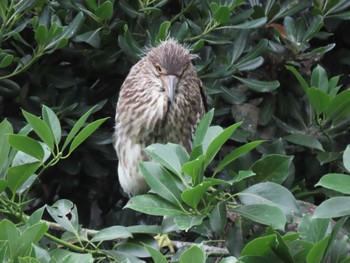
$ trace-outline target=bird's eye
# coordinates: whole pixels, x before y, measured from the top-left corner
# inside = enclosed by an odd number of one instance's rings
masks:
[[[161,67],[157,65],[158,66],[155,66],[156,69],[159,74],[163,73],[162,72],[162,71]]]

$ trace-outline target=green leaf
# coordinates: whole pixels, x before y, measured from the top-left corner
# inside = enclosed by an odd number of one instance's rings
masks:
[[[277,89],[280,85],[279,81],[276,80],[272,81],[262,81],[253,79],[241,78],[236,76],[232,76],[237,79],[245,85],[250,89],[257,92],[271,92]]]
[[[318,65],[317,65],[315,69],[312,71],[311,80],[311,86],[315,87],[319,90],[323,91],[324,93],[328,93],[329,91],[329,85],[328,78],[327,74],[325,70],[322,66]]]
[[[237,69],[242,72],[243,71],[250,71],[255,69],[261,66],[264,62],[264,60],[262,56],[260,56],[253,59],[246,61],[241,61],[236,64]]]
[[[253,171],[249,170],[242,170],[235,176],[234,177],[234,178],[228,181],[227,182],[227,183],[234,184],[239,182],[245,179],[256,175]]]
[[[204,115],[201,120],[195,132],[193,142],[193,148],[195,148],[197,146],[202,144],[209,127],[212,121],[214,114],[214,109],[212,109]]]
[[[78,133],[70,146],[69,153],[71,153],[82,143],[94,132],[100,127],[100,125],[108,119],[108,117],[106,118],[100,119],[93,122],[89,124]]]
[[[0,124],[0,178],[2,178],[1,173],[1,171],[6,163],[8,159],[8,157],[10,150],[10,145],[8,141],[8,135],[13,133],[13,129],[11,123],[6,120],[8,119],[4,119]]]
[[[76,206],[70,201],[65,199],[62,199],[57,201],[51,206],[46,206],[46,208],[48,212],[55,221],[56,222],[65,229],[70,232],[74,233],[78,233],[79,224],[78,226],[78,215]]]
[[[17,250],[19,243],[18,245],[19,236],[19,232],[15,225],[10,221],[6,219],[3,219],[0,223],[0,240],[3,240],[8,241],[8,247],[9,251],[8,252],[10,256],[10,258],[14,257],[15,251]]]
[[[343,154],[343,162],[344,166],[349,173],[350,171],[350,144],[348,144]],[[0,148],[1,149],[1,145]],[[1,164],[0,166],[1,168]],[[1,154],[1,151],[0,152]]]
[[[270,226],[272,226],[277,229],[281,230],[285,230],[284,229],[286,222],[286,217],[282,210],[279,208],[273,205],[273,206],[265,204],[255,204],[251,205],[245,205],[234,208],[233,211],[238,213],[242,215],[242,216],[251,220],[258,223]]]
[[[267,23],[267,17],[263,17],[249,21],[247,21],[241,24],[234,25],[230,25],[227,27],[234,29],[249,29],[261,27]]]
[[[336,196],[338,197],[333,197],[321,203],[316,209],[313,215],[313,218],[334,218],[339,217],[346,216],[350,215],[350,197],[340,196]]]
[[[333,173],[329,173],[329,174],[324,175],[315,186],[321,186],[325,188],[329,189],[345,194],[350,194],[350,175]]]
[[[333,125],[342,118],[346,117],[350,112],[350,90],[346,90],[338,94],[332,99],[326,112],[325,112],[327,116],[328,119],[333,119],[332,123]]]
[[[34,174],[41,165],[41,163],[39,162],[35,162],[33,163],[29,163],[17,166],[10,167],[8,170],[7,181],[8,179],[8,186],[13,193],[17,193],[15,192],[27,181],[30,176]]]
[[[4,80],[0,80],[0,95],[6,98],[7,97],[13,97],[18,96],[21,90],[21,87],[15,82],[9,79],[2,79]]]
[[[252,165],[251,169],[256,175],[256,179],[260,181],[270,181],[275,182],[281,184],[285,181],[289,174],[289,170],[294,156],[288,156],[276,154],[270,154],[272,155],[267,155],[261,159],[257,161]]]
[[[183,211],[178,208],[178,207],[158,196],[150,194],[144,194],[146,195],[141,195],[132,197],[126,205],[125,208],[129,208],[140,212],[152,215],[164,216],[165,215],[180,215],[184,213]]]
[[[322,151],[324,151],[322,144],[315,138],[313,136],[305,134],[296,133],[289,135],[288,135],[282,138],[289,142],[294,144],[307,147],[312,149],[316,149]]]
[[[104,2],[99,6],[97,8],[95,11],[95,15],[102,20],[107,20],[112,18],[113,14],[113,3],[110,1],[108,0]]]
[[[0,194],[6,189],[7,185],[7,181],[2,179],[0,179]]]
[[[48,30],[44,24],[40,24],[35,30],[35,39],[39,45],[43,46],[46,45],[46,44],[48,40]]]
[[[44,121],[49,127],[54,137],[55,144],[58,146],[60,142],[61,138],[61,132],[62,134],[60,122],[57,116],[53,111],[53,110],[48,107],[44,105],[42,107],[42,116]]]
[[[141,171],[144,176],[147,183],[155,193],[177,206],[181,206],[181,193],[177,186],[175,181],[175,177],[171,175],[168,171],[157,163],[149,162],[142,162],[139,166]]]
[[[226,225],[227,219],[226,207],[226,203],[225,202],[221,202],[215,206],[211,213],[209,218],[210,224],[211,227],[214,232],[218,234],[222,237],[224,236],[224,229]]]
[[[217,153],[224,144],[231,136],[234,132],[242,123],[243,122],[239,122],[230,126],[224,130],[213,139],[210,143],[205,151],[205,162],[204,160],[205,167],[211,162]]]
[[[306,262],[309,263],[317,263],[321,262],[321,260],[326,249],[330,236],[327,236],[322,240],[315,244],[311,249],[308,255],[307,254]]]
[[[225,6],[221,6],[214,12],[214,16],[213,16],[216,22],[220,24],[225,23],[227,23],[230,19],[230,11],[229,7]]]
[[[157,37],[156,36],[156,41],[158,42],[166,39],[168,35],[169,29],[171,25],[172,24],[168,21],[164,21],[160,26],[159,29]]]
[[[33,139],[29,137],[23,135],[9,134],[8,137],[8,142],[12,147],[29,155],[35,158],[40,161],[43,161],[44,157],[44,151],[40,143]]]
[[[309,87],[308,83],[305,80],[297,70],[292,66],[286,65],[286,67],[288,70],[292,72],[299,82],[305,93],[307,93],[307,91]]]
[[[33,212],[28,219],[26,223],[26,225],[31,226],[35,224],[40,223],[40,221],[42,218],[45,208],[45,206],[42,207]]]
[[[214,172],[214,176],[225,167],[232,162],[241,156],[257,147],[258,146],[262,143],[266,141],[265,140],[262,140],[258,141],[254,141],[246,144],[237,148],[227,155],[224,158],[219,164],[217,167]]]
[[[93,255],[89,254],[77,253],[69,251],[65,249],[55,249],[51,251],[50,252],[50,257],[55,260],[51,260],[55,263],[93,263],[94,261]]]
[[[302,45],[311,40],[320,30],[323,26],[323,20],[322,16],[314,16],[311,21],[312,22],[308,24],[307,29],[304,33],[303,36],[301,43],[301,45]]]
[[[240,255],[243,257],[244,256],[260,256],[267,255],[272,252],[270,251],[277,246],[277,241],[276,234],[272,234],[274,235],[269,235],[261,237],[254,238],[253,240],[246,244],[242,251]]]
[[[287,215],[294,215],[300,213],[298,204],[296,200],[290,191],[284,187],[278,184],[270,182],[263,182],[265,183],[260,183],[252,186],[237,194],[241,202],[246,205],[259,204],[264,204],[273,205],[279,207]]]
[[[190,189],[185,190],[181,195],[182,200],[191,207],[196,209],[200,201],[206,192],[207,190],[211,185],[211,183],[209,182],[203,182]]]
[[[84,14],[81,12],[79,12],[69,24],[69,25],[64,28],[62,32],[58,37],[58,39],[65,39],[63,38],[69,39],[73,37],[78,31],[81,25],[83,24],[84,20]]]
[[[171,143],[163,144],[156,143],[151,145],[144,149],[148,156],[150,156],[154,161],[158,162],[163,166],[171,171],[175,174],[181,179],[182,177],[182,168],[183,164],[187,162],[189,158],[188,154],[184,148],[180,145],[175,144]]]
[[[195,185],[195,186],[199,184],[203,181],[204,173],[204,165],[205,155],[200,155],[199,157],[194,160],[191,161],[184,164],[182,168],[182,171],[190,176],[191,176],[193,185]]]
[[[194,226],[197,226],[202,224],[203,220],[206,216],[207,215],[179,215],[175,216],[174,220],[179,229],[187,232],[188,230]]]
[[[15,253],[17,255],[23,256],[29,254],[32,248],[32,244],[34,243],[35,244],[39,242],[43,237],[46,232],[47,232],[49,228],[47,224],[45,223],[37,223],[24,230],[21,234],[18,240],[18,244],[19,244]]]
[[[151,256],[153,260],[153,262],[162,263],[168,263],[168,262],[165,256],[164,256],[157,250],[153,248],[153,247],[146,244],[144,244],[145,248],[147,249]]]
[[[332,97],[323,91],[314,87],[310,87],[312,88],[308,88],[307,91],[308,98],[312,107],[316,112],[316,113],[318,116],[325,111],[328,107]]]
[[[48,125],[42,120],[38,117],[23,110],[22,111],[22,112],[25,118],[35,132],[43,141],[50,149],[52,152],[54,149],[54,138],[52,133]]]
[[[181,254],[179,263],[205,263],[206,261],[206,256],[205,252],[202,248],[195,245],[190,248],[184,251],[182,255]]]
[[[7,54],[3,56],[0,60],[0,68],[5,68],[11,64],[12,64],[13,60],[14,60],[14,56],[11,54]]]
[[[126,227],[122,226],[114,226],[106,228],[105,228],[96,233],[91,240],[91,242],[95,242],[111,240],[118,239],[124,239],[128,238],[133,237],[131,233]]]
[[[302,240],[305,240],[313,243],[317,243],[329,234],[330,224],[330,219],[328,218],[325,219],[321,218],[312,218],[311,215],[306,215],[304,216],[303,216],[299,224],[298,225],[298,232]]]
[[[77,35],[74,39],[75,42],[84,42],[90,45],[95,48],[100,48],[101,41],[100,34],[100,29],[98,29],[96,30],[88,31],[82,34]]]
[[[79,119],[74,125],[67,137],[62,148],[62,152],[65,149],[75,136],[84,124],[93,111],[97,108],[97,105],[88,110],[82,117],[79,118]]]

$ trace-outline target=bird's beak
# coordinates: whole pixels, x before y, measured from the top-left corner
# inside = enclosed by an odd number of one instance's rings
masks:
[[[164,77],[166,88],[168,92],[169,100],[171,102],[173,102],[176,90],[178,83],[179,80],[177,76],[173,75],[165,75]]]

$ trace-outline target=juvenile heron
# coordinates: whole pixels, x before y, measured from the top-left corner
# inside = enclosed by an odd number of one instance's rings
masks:
[[[202,84],[191,61],[195,56],[191,54],[187,48],[181,45],[174,40],[170,39],[162,42],[156,47],[149,50],[146,55],[142,58],[132,67],[121,88],[116,110],[115,138],[114,146],[119,160],[118,171],[119,181],[124,191],[129,197],[144,193],[149,189],[139,169],[139,162],[148,159],[142,149],[153,143],[165,143],[170,142],[180,144],[190,151],[193,133],[197,124],[205,112],[205,99],[203,95]]]

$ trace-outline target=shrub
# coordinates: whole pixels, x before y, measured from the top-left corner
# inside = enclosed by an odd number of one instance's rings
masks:
[[[169,248],[160,250],[174,261],[186,262],[193,257],[202,263],[208,255],[227,256],[222,262],[235,262],[235,257],[244,262],[282,261],[295,262],[346,262],[348,247],[346,227],[349,163],[349,93],[347,89],[349,57],[347,30],[350,4],[345,0],[319,1],[244,1],[240,0],[218,1],[163,1],[61,0],[55,1],[27,0],[9,0],[0,2],[0,93],[1,139],[0,156],[1,228],[10,232],[1,232],[0,258],[25,262],[61,259],[75,261],[121,261],[127,258],[132,262],[151,256],[155,262],[165,262],[154,238]],[[192,153],[187,153],[178,145],[151,145],[146,150],[152,161],[141,165],[153,193],[131,199],[125,206],[143,212],[136,213],[130,209],[121,209],[128,201],[119,193],[116,173],[116,158],[112,146],[113,118],[106,121],[94,134],[82,133],[91,136],[79,147],[79,133],[71,138],[77,126],[91,132],[104,121],[105,116],[113,117],[119,89],[129,69],[142,53],[144,46],[153,46],[169,36],[187,45],[202,58],[195,61],[197,70],[206,88],[211,108],[216,108],[204,120]],[[142,206],[146,201],[172,211],[172,215]],[[49,252],[44,242],[48,237],[52,246],[62,245],[68,250],[60,249]],[[93,122],[84,128],[83,123],[89,119]],[[167,215],[162,219],[147,214]],[[102,229],[98,233],[85,227]],[[57,223],[39,221],[43,218]],[[341,218],[335,222],[329,220],[334,217]],[[204,134],[209,129],[213,137]],[[169,178],[161,186],[162,178]],[[178,253],[172,254],[175,245]]]

